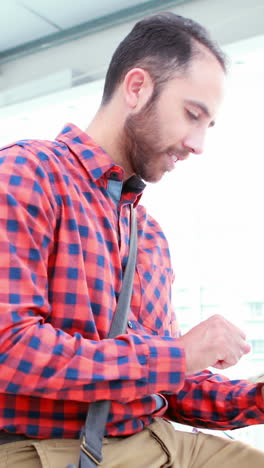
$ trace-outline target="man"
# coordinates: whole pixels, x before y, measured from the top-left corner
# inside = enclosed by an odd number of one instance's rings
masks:
[[[155,182],[191,153],[201,154],[206,133],[213,124],[222,99],[226,70],[224,56],[201,26],[169,12],[145,18],[137,24],[116,50],[107,73],[102,103],[97,113],[85,132],[68,124],[54,142],[24,140],[2,149],[0,156],[0,244],[1,248],[0,291],[0,424],[1,430],[0,467],[50,467],[63,468],[69,463],[77,463],[79,452],[79,438],[89,403],[104,399],[112,401],[105,434],[102,467],[234,467],[263,466],[264,454],[241,443],[207,435],[176,432],[167,419],[199,427],[230,429],[264,422],[263,385],[242,381],[232,381],[204,370],[209,366],[224,369],[234,364],[250,349],[243,332],[220,316],[212,316],[180,338],[169,297],[173,274],[166,240],[159,226],[139,203],[145,182]],[[138,254],[127,333],[114,339],[107,338],[122,283],[122,273],[128,256],[129,222],[129,206],[131,202],[136,208],[138,227]]]

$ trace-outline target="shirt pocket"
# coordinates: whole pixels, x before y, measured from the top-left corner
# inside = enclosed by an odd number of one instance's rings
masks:
[[[173,275],[172,269],[159,265],[137,264],[136,271],[138,278],[138,282],[140,289],[140,300],[137,320],[138,324],[142,331],[146,330],[148,333],[165,336],[175,336],[176,323],[175,320],[175,314],[171,302],[171,287]]]

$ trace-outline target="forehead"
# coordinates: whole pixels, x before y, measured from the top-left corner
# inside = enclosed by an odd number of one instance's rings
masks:
[[[218,61],[213,55],[208,53],[209,54],[202,54],[192,60],[184,71],[185,72],[178,73],[170,80],[164,88],[164,96],[170,103],[180,101],[199,102],[209,110],[211,117],[216,114],[224,96],[226,75],[222,67]]]

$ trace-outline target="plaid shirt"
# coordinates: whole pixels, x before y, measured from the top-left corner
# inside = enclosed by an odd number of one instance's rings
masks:
[[[241,381],[231,383],[222,377],[204,373],[186,380],[184,353],[177,341],[177,328],[170,300],[170,289],[173,278],[167,242],[159,226],[138,203],[143,189],[143,182],[134,176],[123,184],[123,171],[84,132],[69,124],[54,142],[24,140],[3,148],[0,154],[0,421],[0,427],[10,432],[22,433],[34,438],[78,438],[84,422],[89,402],[102,399],[113,400],[105,433],[112,436],[127,435],[139,431],[156,416],[163,416],[189,424],[204,425],[222,428],[238,427],[253,422],[264,422],[260,387]],[[106,339],[121,288],[123,271],[128,253],[129,225],[129,206],[132,202],[137,207],[138,229],[138,256],[127,333],[114,339]]]

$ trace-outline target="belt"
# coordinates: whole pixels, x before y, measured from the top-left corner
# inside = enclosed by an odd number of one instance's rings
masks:
[[[15,434],[9,433],[3,430],[0,430],[0,445],[18,441],[26,440],[29,439],[28,437],[22,434]]]

